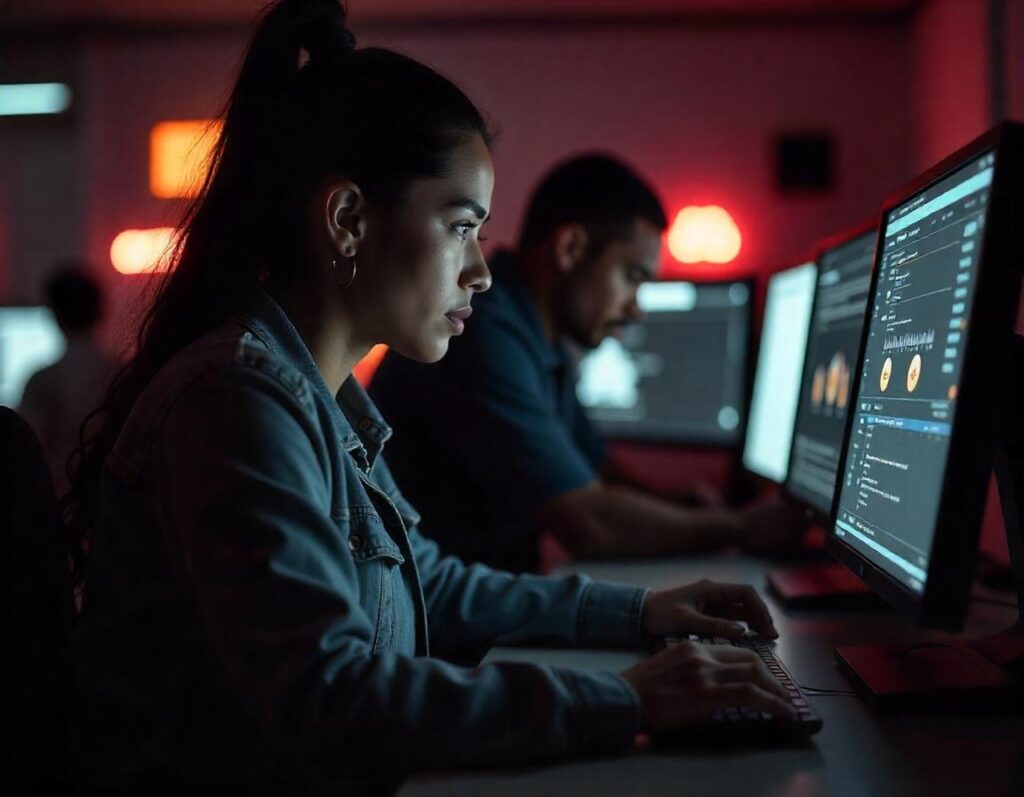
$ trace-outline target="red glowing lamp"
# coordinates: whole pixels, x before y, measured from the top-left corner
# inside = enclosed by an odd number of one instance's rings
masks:
[[[703,206],[688,206],[679,211],[668,233],[667,240],[669,251],[678,262],[690,264],[705,262],[719,264],[729,263],[738,256],[742,243],[742,237],[739,229],[732,217],[724,208],[716,205]]]

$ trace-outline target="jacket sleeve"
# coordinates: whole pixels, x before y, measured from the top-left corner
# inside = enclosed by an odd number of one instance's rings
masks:
[[[647,590],[619,584],[594,582],[582,574],[556,578],[494,570],[483,564],[466,565],[453,556],[442,557],[435,542],[414,531],[410,536],[425,594],[433,650],[440,655],[450,655],[499,643],[532,643],[607,647],[636,646],[642,643],[641,616]]]
[[[391,499],[410,530],[409,543],[415,557],[427,607],[432,653],[461,660],[473,656],[499,642],[513,644],[529,642],[560,645],[617,647],[641,645],[644,639],[641,624],[643,605],[649,590],[620,584],[595,582],[580,574],[558,579],[528,574],[513,574],[478,563],[466,565],[456,557],[443,555],[437,543],[415,529],[421,516],[402,495],[384,459],[378,458],[371,478]]]
[[[332,762],[396,768],[396,757],[405,771],[533,761],[628,749],[636,733],[636,693],[616,674],[507,663],[464,669],[439,660],[372,651],[373,623],[360,606],[354,560],[331,512],[325,447],[314,410],[295,386],[253,367],[221,368],[187,387],[164,419],[153,450],[151,478],[173,567],[188,590],[226,685],[279,746],[298,761],[329,770]],[[507,600],[519,605],[504,616],[509,629],[545,612],[567,616],[605,600],[582,580],[514,587],[508,577],[482,573],[467,577],[457,563],[437,563],[429,547],[420,545],[438,621],[459,615],[454,606],[462,599],[472,608],[465,627],[480,631],[489,620],[480,607],[484,600]]]

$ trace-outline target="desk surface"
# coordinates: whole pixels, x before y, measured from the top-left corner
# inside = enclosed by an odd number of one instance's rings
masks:
[[[623,757],[577,761],[552,766],[417,776],[402,788],[402,797],[429,797],[452,794],[529,795],[762,795],[774,797],[842,797],[848,795],[1024,795],[1024,718],[891,717],[878,714],[857,696],[809,697],[824,720],[823,730],[807,742],[775,746],[712,750],[637,751]],[[848,690],[850,686],[833,665],[833,649],[839,645],[904,642],[918,633],[894,612],[785,612],[766,595],[780,636],[777,652],[802,686]],[[704,578],[752,583],[764,594],[765,562],[739,557],[718,557],[654,563],[579,563],[572,569],[600,579],[664,588]],[[513,660],[619,671],[638,659],[640,654],[626,652],[497,648],[485,660]],[[980,637],[1005,629],[1015,617],[1014,611],[978,606],[970,617],[968,635]]]

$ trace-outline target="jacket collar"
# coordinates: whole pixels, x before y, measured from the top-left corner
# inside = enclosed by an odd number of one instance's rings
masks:
[[[270,350],[286,358],[307,380],[328,409],[343,447],[368,473],[393,431],[353,375],[347,378],[336,395],[332,395],[308,348],[289,317],[275,299],[260,286],[255,286],[245,297],[232,319],[245,327]]]

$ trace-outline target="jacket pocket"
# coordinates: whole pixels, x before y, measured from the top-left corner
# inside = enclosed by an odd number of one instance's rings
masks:
[[[373,651],[377,652],[391,648],[395,644],[396,629],[404,625],[402,618],[396,616],[404,604],[398,599],[398,591],[404,589],[401,567],[405,559],[397,545],[388,533],[381,518],[371,509],[351,508],[348,513],[348,521],[341,524],[343,532],[347,534],[347,545],[355,564],[359,585],[361,606],[374,625]]]

